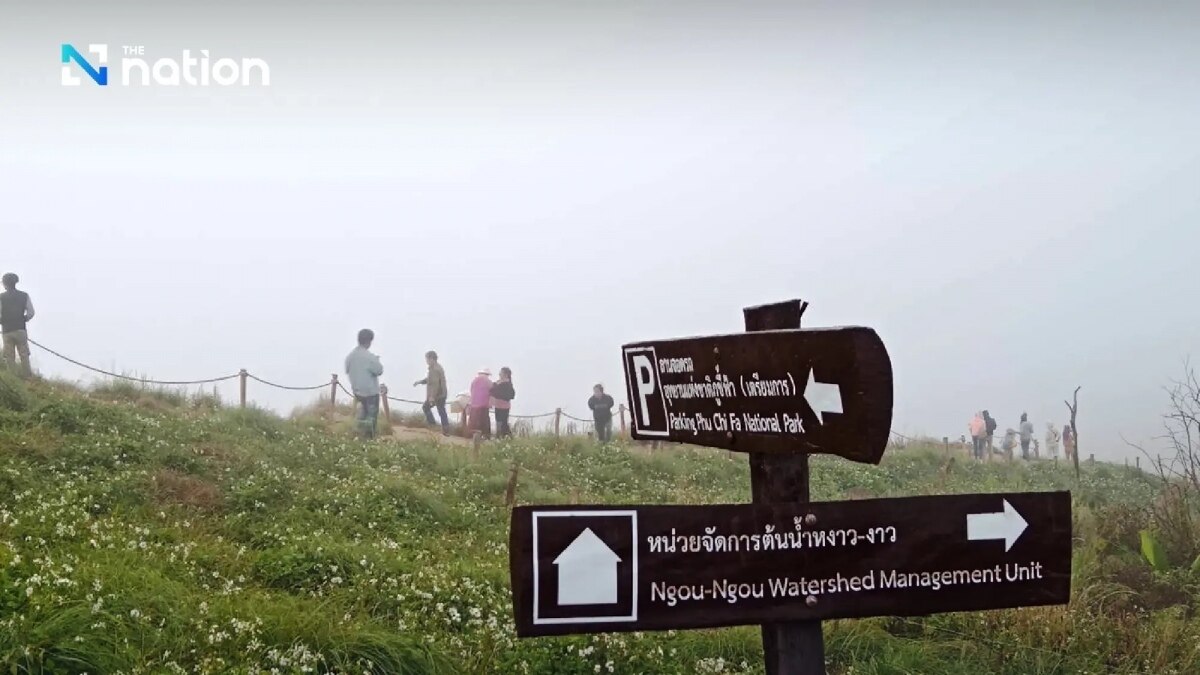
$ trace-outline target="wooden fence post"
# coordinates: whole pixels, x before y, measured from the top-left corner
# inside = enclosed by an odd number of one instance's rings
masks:
[[[330,400],[331,408],[336,409],[336,398],[338,386],[338,376],[335,372],[331,377],[330,394]]]
[[[626,433],[626,423],[625,416],[626,408],[624,403],[619,405],[618,410],[620,417],[620,433],[623,438]]]
[[[388,398],[388,387],[384,384],[380,384],[380,402],[385,418],[391,424],[390,408]]]
[[[765,624],[761,627],[766,675],[825,675],[823,635],[820,621],[800,621],[796,622]],[[805,503],[809,501],[809,463],[807,454],[797,453],[750,453],[751,483],[753,502],[757,504],[784,503]],[[808,304],[798,300],[743,309],[746,332],[784,329],[799,329],[802,315]],[[816,596],[810,596],[809,602],[820,601]]]
[[[948,458],[950,455],[950,448],[949,441],[948,437],[943,437],[944,449],[945,454]]]
[[[554,424],[554,434],[557,439],[560,434],[560,422],[562,414],[562,409],[557,407],[555,411]]]
[[[506,489],[505,498],[505,505],[510,507],[515,506],[518,472],[518,466],[514,463],[510,468],[509,477]]]
[[[239,371],[239,382],[240,408],[245,409],[247,402],[247,380],[248,372],[244,368]]]
[[[1135,468],[1140,471],[1140,456],[1135,456]]]

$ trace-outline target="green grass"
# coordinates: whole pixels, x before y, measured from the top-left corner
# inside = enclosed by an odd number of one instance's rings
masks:
[[[521,503],[705,503],[749,501],[749,473],[744,457],[707,449],[598,448],[582,439],[529,438],[485,445],[477,459],[469,449],[382,441],[364,444],[313,419],[287,421],[261,410],[223,410],[216,401],[133,387],[102,387],[86,394],[56,383],[25,384],[0,376],[0,673],[187,673],[353,672],[434,674],[761,673],[761,648],[756,628],[516,640],[508,588],[506,483],[510,466],[518,465]],[[989,491],[1072,489],[1077,519],[1074,597],[1070,607],[826,622],[829,671],[842,675],[956,674],[1200,673],[1200,621],[1193,617],[1200,583],[1187,568],[1155,573],[1138,553],[1141,529],[1153,528],[1148,507],[1158,499],[1158,485],[1143,474],[1110,465],[1087,466],[1078,484],[1065,465],[947,462],[938,451],[908,449],[873,467],[827,457],[813,458],[814,499]]]

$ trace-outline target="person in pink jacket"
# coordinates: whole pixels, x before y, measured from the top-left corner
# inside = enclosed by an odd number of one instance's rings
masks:
[[[986,423],[981,412],[976,412],[969,424],[969,429],[973,442],[973,454],[976,459],[983,459],[984,449],[986,442]]]
[[[490,414],[490,404],[492,383],[490,370],[486,368],[481,368],[470,385],[470,402],[469,427],[471,431],[480,433],[485,438],[489,438],[491,433]]]

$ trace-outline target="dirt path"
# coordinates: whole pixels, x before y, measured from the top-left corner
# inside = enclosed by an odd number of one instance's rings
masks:
[[[440,444],[467,446],[471,445],[470,439],[463,438],[459,436],[444,436],[439,432],[427,429],[421,429],[397,426],[392,426],[392,437],[402,441],[415,441],[432,442]]]

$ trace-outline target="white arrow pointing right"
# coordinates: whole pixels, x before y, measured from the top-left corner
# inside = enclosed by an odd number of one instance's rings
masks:
[[[1009,551],[1015,542],[1028,527],[1028,523],[1012,506],[1005,498],[1003,502],[1003,511],[994,513],[972,514],[967,515],[968,540],[972,541],[981,540],[1005,540],[1005,552]]]

